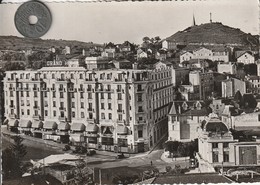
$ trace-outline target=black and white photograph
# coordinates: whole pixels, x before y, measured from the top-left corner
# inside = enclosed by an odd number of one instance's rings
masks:
[[[213,0],[139,1],[51,0],[1,0],[0,5],[0,95],[1,166],[0,185],[66,185],[145,184],[181,184],[260,183],[260,103],[259,0]]]

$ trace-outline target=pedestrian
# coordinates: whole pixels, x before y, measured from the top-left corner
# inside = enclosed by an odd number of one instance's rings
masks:
[[[152,167],[153,163],[151,160],[151,165]]]

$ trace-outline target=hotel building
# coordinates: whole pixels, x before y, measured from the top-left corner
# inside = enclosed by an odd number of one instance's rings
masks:
[[[151,70],[127,69],[129,70],[117,69],[94,69],[90,70],[75,64],[75,61],[69,61],[66,66],[44,67],[36,71],[7,71],[4,79],[5,109],[6,122],[10,130],[20,133],[22,133],[45,139],[66,143],[70,142],[75,145],[85,145],[90,148],[118,152],[125,152],[134,153],[147,151],[154,146],[167,131],[167,116],[169,107],[169,103],[173,101],[173,92],[171,68],[161,63],[156,64],[155,69]]]

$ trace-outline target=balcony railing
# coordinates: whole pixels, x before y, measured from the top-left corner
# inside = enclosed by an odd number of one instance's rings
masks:
[[[39,109],[39,106],[35,106],[37,105],[33,106],[33,109]]]
[[[12,118],[17,118],[17,115],[15,114],[9,114],[9,117]]]
[[[80,92],[84,92],[84,88],[78,88],[79,93]]]
[[[87,110],[91,112],[95,111],[94,110],[93,108],[88,108]]]
[[[117,112],[122,113],[124,113],[124,110],[122,110],[118,109]]]
[[[15,106],[13,105],[8,106],[11,108],[15,108]]]
[[[90,92],[93,90],[91,88],[87,88],[87,91]]]

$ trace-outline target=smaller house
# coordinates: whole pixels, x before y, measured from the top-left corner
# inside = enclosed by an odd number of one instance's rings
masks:
[[[239,90],[242,95],[246,93],[246,85],[245,81],[240,80],[235,78],[232,78],[226,77],[229,78],[223,81],[222,82],[222,97],[226,98],[227,97],[231,97],[235,96],[235,93]]]
[[[181,53],[180,56],[180,63],[184,62],[185,61],[189,61],[194,57],[193,53],[188,51],[185,51]]]
[[[239,56],[237,57],[237,61],[238,63],[249,64],[254,64],[255,62],[255,58],[253,54],[251,52],[247,51],[245,52]]]
[[[148,58],[148,56],[147,52],[143,51],[140,47],[137,51],[137,60],[144,58]]]
[[[235,63],[227,62],[229,63],[218,63],[217,68],[217,72],[220,73],[236,74],[237,72],[237,68]]]

